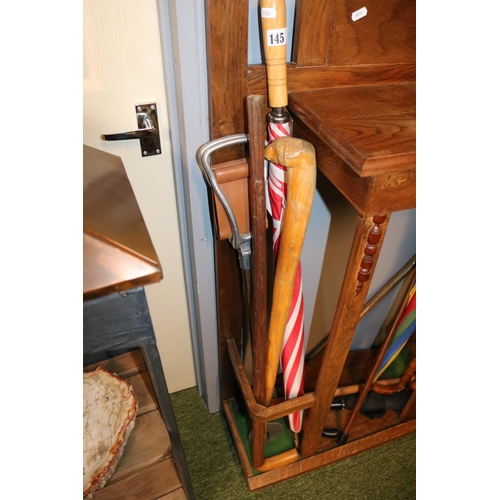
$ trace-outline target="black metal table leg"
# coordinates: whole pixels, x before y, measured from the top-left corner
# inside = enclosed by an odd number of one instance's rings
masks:
[[[176,420],[163,370],[156,342],[153,343],[141,346],[141,350],[145,361],[165,424],[169,433],[172,444],[172,452],[184,490],[188,499],[195,500],[188,468]]]

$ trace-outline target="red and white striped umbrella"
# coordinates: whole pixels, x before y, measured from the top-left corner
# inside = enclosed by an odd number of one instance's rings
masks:
[[[304,346],[303,301],[301,267],[299,263],[295,279],[293,294],[281,352],[281,363],[285,396],[287,400],[302,395],[304,391]],[[286,167],[268,161],[268,210],[272,217],[273,226],[272,231],[273,249],[275,261],[278,257],[280,241],[282,215],[286,204],[286,188],[285,175]],[[290,136],[290,123],[279,124],[268,122],[268,130],[269,142],[273,142],[276,138]],[[300,432],[302,426],[303,410],[289,415],[289,421],[291,430],[296,433]]]

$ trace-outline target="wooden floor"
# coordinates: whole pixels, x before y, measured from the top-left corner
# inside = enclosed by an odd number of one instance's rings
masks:
[[[135,426],[130,436],[116,471],[103,489],[97,491],[94,495],[94,500],[183,500],[187,498],[181,484],[172,455],[170,438],[160,412],[147,370],[139,349],[134,351],[84,368],[84,372],[96,368],[99,364],[108,370],[126,379],[132,386],[138,400],[138,412]]]

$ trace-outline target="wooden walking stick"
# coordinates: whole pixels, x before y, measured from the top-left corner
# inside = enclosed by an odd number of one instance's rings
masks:
[[[267,146],[265,150],[265,156],[268,160],[287,167],[285,176],[287,183],[287,198],[282,222],[281,239],[275,274],[275,282],[273,292],[273,301],[268,336],[265,378],[265,403],[267,407],[271,403],[281,351],[285,329],[288,319],[297,270],[304,241],[313,201],[316,182],[316,160],[313,146],[309,143],[300,139],[287,137],[277,139]]]
[[[250,222],[252,237],[252,311],[251,318],[253,365],[253,390],[256,401],[260,404],[264,403],[265,397],[264,374],[265,353],[267,329],[267,260],[266,237],[266,212],[264,166],[264,148],[265,136],[262,118],[263,96],[251,95],[246,98],[248,119],[249,149],[249,202]],[[252,463],[254,468],[262,467],[264,463],[264,449],[266,429],[266,422],[258,422],[254,421],[252,437]]]
[[[264,373],[264,403],[268,407],[271,403],[280,357],[282,345],[294,290],[295,278],[299,262],[313,201],[316,182],[316,165],[314,149],[310,143],[296,138],[287,137],[276,139],[264,149],[266,159],[287,167],[286,177],[288,194],[282,222],[281,239],[275,274],[275,282],[273,292],[273,302],[267,339]],[[258,461],[252,465],[259,471],[268,471],[297,461],[299,457],[297,450],[294,448],[283,453],[263,460],[262,464],[259,456],[252,457]]]
[[[266,202],[265,198],[266,184],[264,174],[264,144],[265,132],[262,121],[263,96],[252,95],[246,98],[249,129],[249,197],[250,220],[252,236],[252,329],[253,351],[253,390],[256,402],[265,405],[265,368],[267,348],[267,275]],[[252,444],[252,467],[262,472],[286,465],[299,459],[296,449],[292,449],[275,456],[264,459],[264,452],[267,422],[253,421]]]

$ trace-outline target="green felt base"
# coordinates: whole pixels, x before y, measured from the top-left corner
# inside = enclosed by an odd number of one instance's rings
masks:
[[[252,431],[252,421],[247,412],[245,406],[239,405],[236,401],[232,401],[230,404],[241,439],[250,464],[252,464],[251,453],[251,445],[249,436]],[[290,431],[284,418],[280,418],[273,421],[283,425],[284,431],[280,436],[270,442],[265,442],[264,447],[264,457],[267,458],[281,453],[294,448],[294,443]],[[261,473],[252,468],[254,474],[259,474]]]

